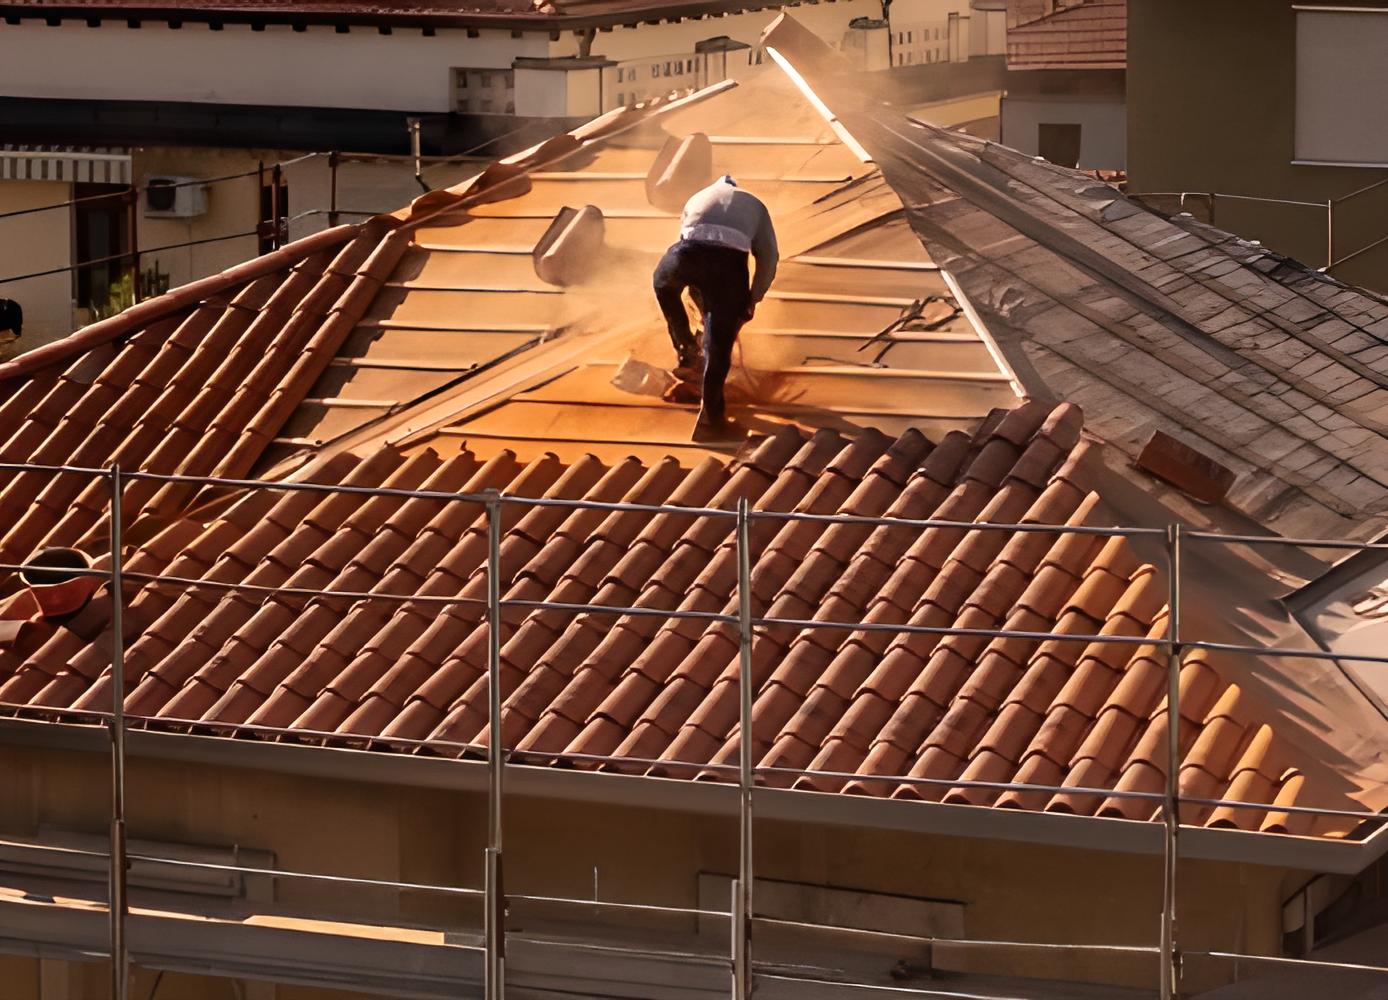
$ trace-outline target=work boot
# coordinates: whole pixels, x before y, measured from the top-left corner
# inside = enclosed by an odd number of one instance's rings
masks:
[[[693,372],[702,372],[703,366],[703,354],[697,345],[692,344],[677,350],[677,370],[685,370]]]

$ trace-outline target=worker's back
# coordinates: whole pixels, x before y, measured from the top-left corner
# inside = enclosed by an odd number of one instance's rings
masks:
[[[755,196],[737,187],[726,175],[694,194],[685,205],[681,222],[681,239],[726,245],[745,252],[752,252],[760,235],[771,230],[770,215],[765,205]]]

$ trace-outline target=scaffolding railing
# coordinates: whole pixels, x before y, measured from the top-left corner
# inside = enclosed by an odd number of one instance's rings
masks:
[[[1362,832],[1388,821],[1388,813],[1180,794],[1180,673],[1185,650],[1214,650],[1264,657],[1310,657],[1333,662],[1388,663],[1388,656],[1197,640],[1181,635],[1182,555],[1191,543],[1288,546],[1331,551],[1388,550],[1388,543],[1193,532],[1175,523],[1163,528],[1011,523],[753,510],[744,497],[733,508],[515,496],[492,490],[476,493],[128,471],[120,468],[0,462],[0,473],[82,476],[109,482],[109,567],[63,571],[107,581],[111,606],[112,702],[109,710],[42,708],[44,715],[106,726],[112,767],[109,851],[44,848],[109,861],[109,942],[113,1000],[128,1000],[127,870],[131,861],[265,877],[434,893],[478,899],[483,903],[484,992],[487,1000],[501,1000],[505,993],[506,909],[509,902],[535,902],[729,920],[730,993],[739,1000],[751,997],[758,981],[790,978],[806,984],[819,980],[781,970],[757,971],[752,948],[755,928],[777,926],[960,947],[1112,952],[1157,956],[1162,1000],[1180,996],[1182,955],[1310,969],[1388,973],[1388,966],[1182,947],[1176,919],[1183,805],[1359,820]],[[205,727],[218,733],[332,743],[344,735],[296,728],[131,715],[125,712],[124,586],[125,582],[323,601],[420,603],[427,606],[470,605],[484,611],[487,624],[487,743],[382,736],[368,741],[391,748],[486,760],[488,817],[483,888],[394,881],[134,854],[127,849],[125,794],[126,736],[130,725]],[[759,780],[805,777],[937,788],[1030,792],[1148,801],[1162,820],[1163,883],[1158,944],[1127,945],[933,938],[758,916],[754,910],[754,811]],[[1162,792],[1112,788],[868,774],[759,765],[754,761],[752,645],[756,629],[769,626],[1129,645],[1163,648],[1167,659],[1166,762]],[[756,615],[753,603],[751,526],[769,521],[799,521],[879,527],[1142,538],[1162,544],[1169,583],[1166,637],[920,626],[907,623],[825,621]],[[294,491],[472,504],[481,507],[487,533],[486,598],[270,586],[126,570],[122,502],[126,484],[137,481],[239,491]],[[739,755],[736,765],[506,748],[502,728],[501,635],[503,610],[690,619],[738,627]],[[508,893],[503,888],[505,778],[510,767],[555,764],[660,768],[672,774],[716,774],[736,785],[739,839],[738,864],[729,911]],[[512,599],[501,596],[503,509],[512,505],[722,519],[729,525],[737,558],[736,613]],[[53,569],[25,561],[0,565],[0,572]],[[899,992],[930,995],[932,991],[891,987]],[[839,987],[873,989],[867,985],[835,982]],[[31,708],[0,705],[0,711]]]

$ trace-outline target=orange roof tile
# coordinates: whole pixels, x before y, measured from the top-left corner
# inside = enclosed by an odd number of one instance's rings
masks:
[[[215,516],[177,519],[132,552],[131,573],[198,573],[224,584],[316,588],[381,595],[350,599],[133,584],[127,597],[127,709],[139,724],[224,734],[243,724],[307,740],[368,746],[379,751],[478,754],[487,743],[484,511],[470,502],[294,492],[242,495]],[[1150,819],[1158,802],[1072,793],[1039,794],[912,783],[910,778],[1037,782],[1121,790],[1160,791],[1166,667],[1160,646],[770,626],[754,642],[756,755],[759,766],[844,772],[857,778],[767,773],[769,785]],[[491,486],[516,496],[704,504],[725,508],[746,496],[758,512],[841,513],[1082,525],[1094,522],[1075,407],[1025,403],[970,440],[958,434],[933,447],[922,437],[780,431],[729,463],[710,459],[695,469],[540,457],[528,463],[384,447],[361,459],[339,454],[304,477],[311,482],[471,493]],[[758,613],[960,629],[1000,629],[1161,638],[1167,626],[1154,571],[1121,539],[760,519],[752,533],[752,578]],[[524,763],[613,755],[605,769],[723,780],[739,746],[736,628],[718,621],[512,609],[502,645],[503,734]],[[676,612],[733,613],[736,579],[731,522],[687,515],[535,508],[507,504],[502,556],[503,596]],[[1181,789],[1193,797],[1247,796],[1268,806],[1307,802],[1318,790],[1301,783],[1295,752],[1203,652],[1188,658],[1183,708],[1190,711]],[[106,601],[95,601],[67,623],[33,622],[23,641],[0,646],[0,702],[21,715],[101,711],[110,697]],[[1343,833],[1347,822],[1190,806],[1203,823],[1254,829],[1273,822],[1319,833]],[[398,599],[413,592],[463,600],[445,607]]]
[[[1079,69],[1126,69],[1127,0],[1048,0],[1039,6],[1032,0],[1013,0],[1009,5],[1009,24],[1007,30],[1007,67],[1012,70]]]

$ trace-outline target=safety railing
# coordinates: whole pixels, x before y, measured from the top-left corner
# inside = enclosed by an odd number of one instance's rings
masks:
[[[1349,203],[1388,184],[1388,177],[1342,195],[1321,201],[1312,201],[1273,197],[1241,195],[1222,192],[1198,192],[1192,191],[1170,192],[1132,192],[1139,200],[1162,199],[1176,199],[1179,211],[1187,211],[1189,199],[1203,201],[1207,207],[1207,220],[1212,226],[1217,224],[1216,212],[1219,201],[1282,206],[1317,210],[1325,213],[1326,264],[1319,270],[1327,273],[1388,243],[1388,235],[1374,240],[1348,253],[1337,254],[1336,213]]]
[[[773,926],[965,949],[1003,948],[1071,953],[1089,952],[1156,956],[1161,997],[1168,1000],[1180,994],[1182,956],[1313,970],[1388,973],[1388,966],[1182,947],[1176,921],[1182,805],[1359,820],[1362,830],[1383,825],[1388,815],[1360,810],[1183,795],[1180,791],[1180,674],[1185,650],[1217,650],[1263,657],[1311,657],[1332,662],[1388,663],[1388,656],[1204,641],[1182,635],[1182,557],[1191,543],[1294,547],[1343,551],[1388,550],[1388,543],[1237,535],[1185,530],[1179,523],[1160,528],[1006,523],[753,510],[744,497],[732,508],[513,496],[494,491],[475,493],[127,471],[116,465],[105,468],[0,462],[0,475],[80,475],[109,483],[109,568],[65,571],[107,580],[111,612],[112,698],[110,710],[43,708],[45,716],[103,722],[108,730],[111,770],[109,852],[54,849],[89,858],[106,858],[110,866],[109,945],[114,1000],[128,1000],[127,869],[132,861],[263,877],[438,894],[482,901],[485,996],[497,1000],[505,995],[506,907],[515,901],[728,920],[732,939],[727,961],[732,996],[741,1000],[752,996],[757,982],[787,979],[805,984],[820,982],[807,972],[755,968],[753,929]],[[332,742],[343,735],[304,729],[127,715],[125,708],[124,584],[204,588],[270,596],[353,602],[387,601],[441,606],[467,604],[484,611],[487,624],[487,741],[484,746],[451,740],[381,737],[372,741],[391,747],[486,759],[488,809],[483,888],[363,878],[136,854],[128,851],[125,789],[126,739],[130,724],[205,726],[218,733]],[[1159,940],[1155,946],[938,938],[758,916],[754,907],[754,824],[759,780],[812,777],[934,788],[1029,792],[1147,801],[1162,820],[1163,874]],[[753,642],[756,629],[770,626],[1149,646],[1165,649],[1167,670],[1164,788],[1160,792],[1037,783],[932,778],[758,765],[753,756]],[[879,527],[1142,538],[1163,546],[1167,570],[1167,634],[1162,638],[1049,631],[931,627],[903,623],[827,621],[758,615],[753,605],[751,528],[755,523],[795,521]],[[268,586],[125,570],[122,501],[126,484],[137,481],[239,490],[293,491],[473,504],[483,508],[487,537],[486,598]],[[531,752],[505,748],[502,727],[501,635],[503,610],[541,610],[610,616],[653,616],[737,625],[740,751],[735,765],[555,751]],[[673,775],[716,773],[737,786],[738,868],[728,911],[504,892],[506,775],[511,767],[558,763],[666,769]],[[737,564],[736,613],[511,599],[501,596],[503,512],[508,505],[720,519],[731,529]],[[600,950],[650,955],[655,950],[593,944]],[[49,568],[18,562],[0,565],[3,573]],[[941,995],[901,985],[894,992]]]

